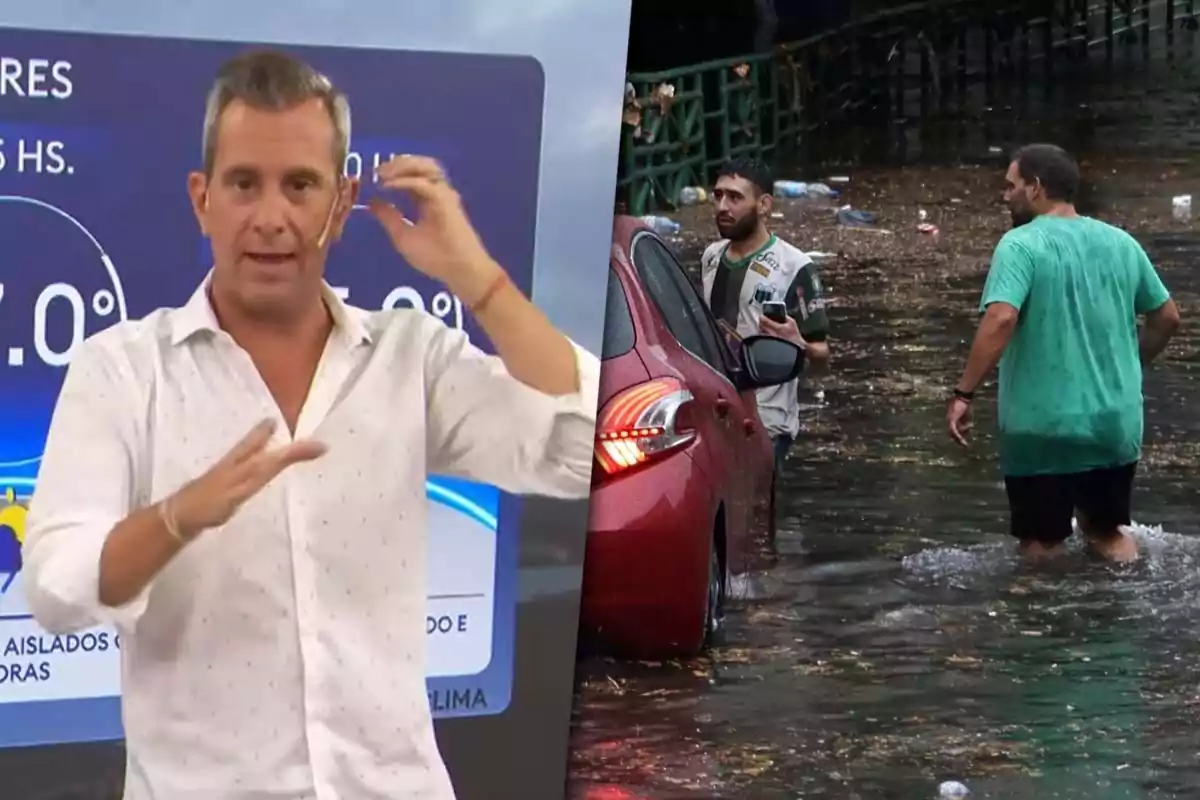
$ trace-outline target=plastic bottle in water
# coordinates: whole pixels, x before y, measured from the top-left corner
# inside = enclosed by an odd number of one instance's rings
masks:
[[[655,232],[661,235],[674,234],[678,233],[681,228],[680,223],[663,216],[648,215],[640,217],[640,221],[647,225]]]
[[[962,782],[952,780],[943,782],[939,787],[939,798],[942,800],[960,800],[969,796],[969,790]]]
[[[1174,218],[1179,221],[1186,221],[1190,220],[1192,211],[1192,199],[1191,195],[1181,195],[1173,198],[1172,202]]]
[[[812,183],[807,185],[808,195],[814,197],[838,197],[838,192],[826,184],[822,183]]]
[[[806,183],[793,181],[781,181],[774,182],[773,189],[773,193],[776,197],[785,198],[793,198],[806,197],[808,194],[808,186]]]
[[[679,197],[679,204],[685,206],[695,205],[706,202],[708,198],[707,191],[701,187],[686,187],[680,190]]]

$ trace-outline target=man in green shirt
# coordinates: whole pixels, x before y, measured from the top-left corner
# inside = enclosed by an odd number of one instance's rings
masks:
[[[980,306],[982,317],[969,357],[948,409],[950,436],[965,446],[974,390],[999,361],[999,451],[1011,512],[1011,531],[1025,554],[1039,556],[1059,553],[1072,532],[1073,515],[1095,552],[1111,561],[1131,561],[1137,558],[1137,544],[1125,529],[1130,523],[1131,490],[1143,438],[1142,368],[1162,352],[1179,325],[1179,312],[1142,247],[1125,231],[1077,213],[1072,203],[1079,184],[1079,167],[1065,151],[1053,145],[1029,145],[1016,153],[1007,171],[1005,197],[1015,224],[996,247]],[[1139,336],[1137,316],[1147,319]]]

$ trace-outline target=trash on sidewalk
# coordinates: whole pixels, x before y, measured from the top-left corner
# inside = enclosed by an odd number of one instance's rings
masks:
[[[779,198],[801,198],[805,197],[824,198],[831,198],[839,196],[837,191],[824,183],[808,183],[796,181],[781,180],[775,182],[773,186],[773,194]]]
[[[661,113],[665,116],[674,102],[675,98],[676,87],[672,83],[664,82],[656,86],[652,93],[651,97],[658,106]]]
[[[666,217],[651,215],[647,215],[639,218],[641,222],[647,225],[656,233],[663,235],[679,233],[681,227],[680,223]]]
[[[844,185],[850,182],[850,176],[838,175],[836,176],[831,176],[826,179],[827,183],[832,184]]]
[[[838,210],[836,216],[838,224],[847,227],[871,227],[875,225],[879,216],[872,212],[856,209],[849,206],[844,206]]]
[[[700,204],[708,201],[708,193],[705,188],[690,186],[680,190],[679,197],[679,205],[687,206]]]
[[[928,212],[922,208],[918,210],[918,218],[919,222],[916,228],[917,232],[927,235],[936,236],[940,233],[938,227],[928,222]]]
[[[625,88],[622,123],[632,129],[632,138],[652,145],[656,137],[656,126],[643,126],[648,114],[655,111],[660,118],[667,116],[675,100],[675,85],[665,82],[653,88],[645,104],[638,98],[636,87],[628,81]]]
[[[941,783],[939,787],[939,797],[945,800],[959,800],[969,795],[969,790],[966,785],[958,781],[951,780]]]
[[[625,89],[624,102],[622,121],[626,125],[636,129],[640,129],[642,118],[642,110],[641,105],[637,97],[636,90],[633,84],[627,82]],[[635,139],[640,135],[640,130],[635,132]]]
[[[798,198],[808,196],[808,184],[801,182],[780,180],[773,183],[773,193],[776,197],[783,198]]]
[[[836,223],[842,230],[865,233],[874,233],[886,235],[892,235],[893,231],[877,227],[876,224],[878,217],[877,213],[852,208],[849,204],[837,209],[835,216]]]
[[[1192,196],[1189,194],[1174,197],[1172,201],[1172,210],[1174,219],[1181,221],[1187,221],[1191,219],[1191,212]]]

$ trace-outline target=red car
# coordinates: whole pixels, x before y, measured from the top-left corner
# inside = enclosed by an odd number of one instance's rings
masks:
[[[620,650],[645,656],[690,655],[705,649],[720,630],[730,576],[746,571],[754,539],[772,534],[774,482],[771,444],[758,417],[754,388],[790,381],[802,367],[803,354],[799,347],[778,339],[754,336],[732,347],[669,248],[649,228],[634,218],[618,216],[614,223],[602,357],[603,363],[581,613],[581,630]]]

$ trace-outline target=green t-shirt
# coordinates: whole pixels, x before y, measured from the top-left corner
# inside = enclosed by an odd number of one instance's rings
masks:
[[[1006,475],[1066,474],[1133,463],[1140,458],[1143,430],[1142,370],[1139,349],[1137,316],[1160,308],[1170,297],[1142,247],[1127,232],[1088,217],[1066,218],[1044,215],[1007,233],[996,247],[979,311],[996,302],[1008,303],[1020,311],[1017,328],[1000,362],[999,415],[1001,465]]]

